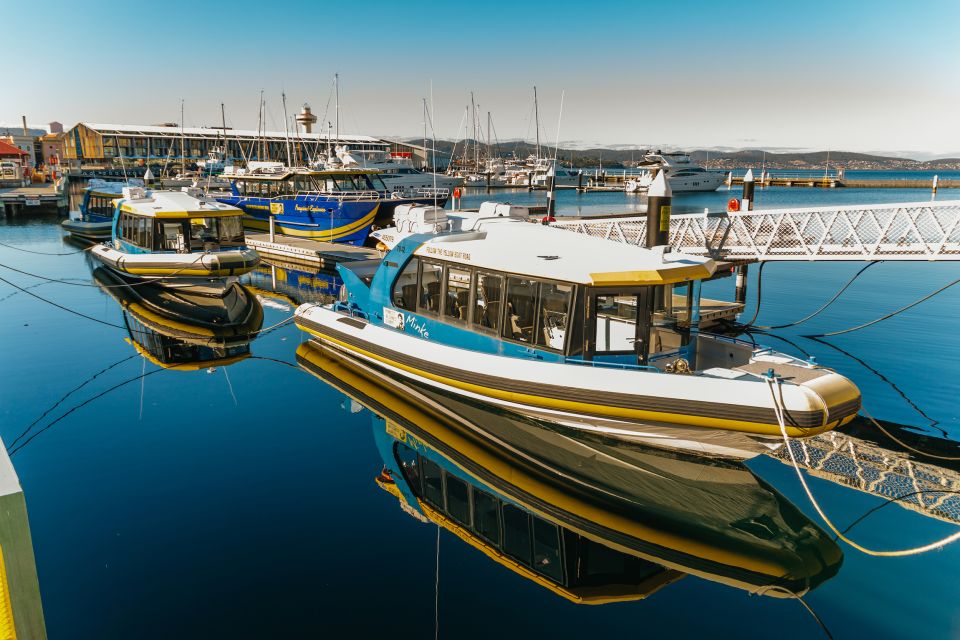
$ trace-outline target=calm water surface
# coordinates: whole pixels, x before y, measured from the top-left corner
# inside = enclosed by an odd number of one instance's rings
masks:
[[[430,442],[419,463],[440,465],[450,477],[478,460],[457,447],[442,420],[434,424],[420,413],[424,404],[396,391],[388,400],[380,388],[325,365],[306,370],[296,358],[304,336],[291,324],[264,333],[222,367],[210,352],[200,369],[160,367],[160,357],[143,357],[146,334],[113,296],[97,286],[87,254],[37,255],[0,246],[0,277],[103,324],[65,312],[0,281],[0,435],[9,448],[26,497],[46,621],[50,638],[433,637],[574,637],[611,635],[809,638],[824,634],[800,602],[761,595],[709,561],[687,562],[684,578],[636,589],[626,601],[593,606],[575,604],[538,580],[487,555],[465,535],[410,516],[399,498],[376,482],[399,432],[408,444]],[[944,440],[960,440],[956,403],[960,393],[960,286],[884,323],[821,343],[801,336],[853,326],[884,314],[960,277],[955,264],[883,263],[868,269],[832,308],[805,324],[756,339],[792,353],[804,353],[852,378],[863,390],[865,407],[877,417]],[[734,528],[741,553],[758,561],[782,549],[815,549],[827,556],[834,544],[802,491],[792,468],[768,455],[729,468],[647,452],[630,452],[631,463],[646,470],[626,477],[633,521],[685,535],[710,553],[728,546]],[[910,558],[871,558],[839,541],[843,562],[815,572],[806,600],[836,638],[945,638],[960,636],[960,545]],[[800,319],[828,299],[862,264],[775,264],[765,268],[759,324],[772,325]],[[857,523],[847,534],[872,549],[896,549],[920,545],[957,531],[957,524],[891,502]],[[280,266],[262,268],[246,280],[260,300],[267,328],[290,316],[298,301],[322,299],[337,290],[336,277]],[[770,189],[758,193],[758,207],[929,200],[927,191]],[[39,252],[68,253],[78,248],[63,240],[57,217],[34,217],[0,221],[0,242]],[[821,474],[808,478],[823,507],[845,528],[885,501]],[[644,201],[621,194],[560,193],[560,213],[583,214],[630,210]],[[521,461],[506,460],[510,473],[481,483],[490,493],[519,503],[521,489],[543,498]],[[945,480],[945,491],[960,492],[960,465],[919,459],[916,468]],[[677,209],[719,208],[737,191],[675,197]],[[465,205],[493,199],[529,202],[543,194],[518,191],[468,194]],[[448,403],[446,409],[489,429],[504,428],[498,417]],[[732,297],[729,279],[708,284],[707,296]],[[742,526],[708,531],[712,518],[728,516]],[[558,498],[540,508],[578,512]],[[47,283],[7,267],[70,282]],[[746,316],[753,316],[756,269]],[[654,561],[645,570],[665,577]],[[941,189],[939,200],[960,196]],[[363,407],[373,405],[388,424]]]

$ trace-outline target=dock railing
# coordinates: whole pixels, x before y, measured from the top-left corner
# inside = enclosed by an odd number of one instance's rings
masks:
[[[674,215],[670,223],[670,243],[675,251],[717,258],[768,261],[860,261],[891,260],[960,261],[960,201],[933,202],[759,210],[733,213],[721,212]],[[589,235],[642,246],[646,239],[646,217],[626,217],[593,220],[586,218],[568,221],[557,221],[554,226]]]

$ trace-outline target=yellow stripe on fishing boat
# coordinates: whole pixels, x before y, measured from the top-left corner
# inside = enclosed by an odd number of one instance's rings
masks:
[[[369,214],[353,222],[327,230],[303,230],[286,226],[282,220],[275,220],[275,229],[286,235],[316,239],[336,240],[350,235],[360,230],[364,227],[372,223],[378,211],[380,205],[378,203]],[[269,222],[248,216],[244,220],[245,226],[259,230],[269,230]]]

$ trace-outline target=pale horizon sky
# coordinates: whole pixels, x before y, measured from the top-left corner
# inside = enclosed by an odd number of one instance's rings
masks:
[[[483,129],[490,110],[498,139],[533,139],[533,85],[538,88],[542,141],[555,143],[562,92],[561,145],[684,148],[749,148],[852,151],[926,158],[960,155],[960,2],[763,2],[607,3],[597,6],[566,2],[512,4],[496,1],[464,7],[428,2],[334,4],[295,1],[271,6],[245,0],[213,5],[174,0],[149,9],[123,2],[53,0],[40,6],[18,3],[3,10],[4,58],[23,51],[21,64],[6,65],[0,77],[0,122],[18,124],[23,114],[31,124],[58,120],[68,127],[80,121],[143,124],[179,121],[182,98],[187,127],[219,124],[221,101],[226,105],[228,127],[256,128],[260,89],[266,94],[269,129],[283,130],[282,91],[292,115],[306,100],[317,116],[333,120],[331,92],[334,72],[340,72],[341,132],[412,137],[423,133],[422,98],[431,102],[437,138],[461,138],[464,109],[474,92]]]

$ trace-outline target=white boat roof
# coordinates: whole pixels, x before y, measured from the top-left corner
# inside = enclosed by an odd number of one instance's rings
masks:
[[[121,201],[121,210],[133,214],[148,217],[175,218],[241,216],[243,211],[235,207],[202,196],[198,197],[186,191],[160,190],[144,190],[145,197],[141,199],[125,198]]]
[[[597,286],[637,286],[675,283],[711,277],[716,268],[714,261],[708,258],[677,253],[664,253],[660,250],[577,234],[565,230],[508,218],[478,222],[474,231],[438,235],[429,239],[414,251],[415,255],[532,277]]]

